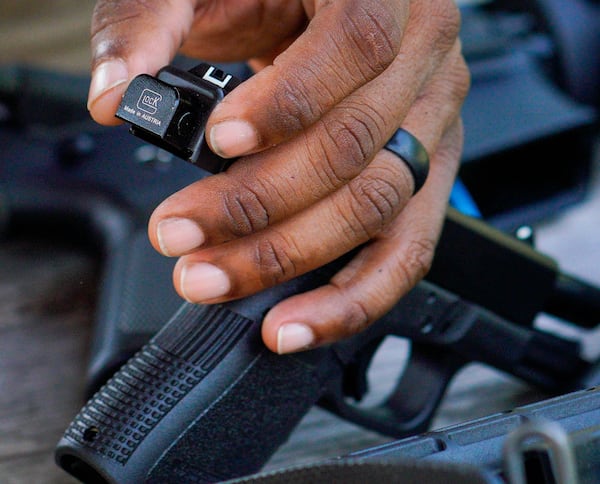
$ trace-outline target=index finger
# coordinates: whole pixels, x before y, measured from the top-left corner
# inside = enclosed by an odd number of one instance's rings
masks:
[[[316,11],[306,30],[273,63],[230,93],[213,112],[207,125],[210,147],[222,157],[234,157],[259,151],[277,144],[310,126],[344,98],[383,72],[394,60],[400,48],[403,32],[409,16],[409,1],[344,0],[336,2],[325,2]]]

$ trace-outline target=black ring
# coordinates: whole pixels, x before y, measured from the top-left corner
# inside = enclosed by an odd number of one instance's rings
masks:
[[[384,147],[386,149],[394,153],[404,161],[412,173],[414,181],[414,190],[413,195],[417,193],[424,184],[427,178],[429,170],[429,157],[426,150],[419,140],[406,130],[400,128],[394,134]]]

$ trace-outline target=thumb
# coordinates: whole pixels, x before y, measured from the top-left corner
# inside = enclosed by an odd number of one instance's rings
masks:
[[[98,0],[92,18],[91,38],[92,60],[92,75],[88,99],[88,108],[92,117],[101,124],[111,125],[119,123],[114,117],[117,107],[130,80],[137,75],[143,73],[153,74],[173,58],[191,27],[194,17],[195,0],[181,0],[167,3],[163,0],[147,0],[143,2],[136,0]]]

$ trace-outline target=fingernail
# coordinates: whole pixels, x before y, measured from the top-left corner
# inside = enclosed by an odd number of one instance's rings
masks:
[[[126,63],[120,59],[112,59],[99,64],[93,72],[88,98],[88,109],[106,92],[123,83],[127,82],[128,78],[128,71]]]
[[[306,325],[302,323],[286,323],[279,328],[277,335],[277,350],[278,354],[285,354],[307,349],[314,343],[315,339],[313,331]]]
[[[209,263],[202,262],[185,266],[182,270],[180,278],[181,290],[185,299],[190,302],[196,303],[226,295],[230,289],[230,282],[226,273],[217,267]]]
[[[244,155],[258,146],[258,139],[257,134],[253,126],[244,121],[238,120],[224,121],[213,126],[210,132],[210,138],[211,146],[218,155],[226,158]]]
[[[202,230],[194,221],[183,218],[170,218],[160,222],[157,227],[157,238],[162,254],[169,256],[177,256],[199,247],[205,242],[205,236]]]

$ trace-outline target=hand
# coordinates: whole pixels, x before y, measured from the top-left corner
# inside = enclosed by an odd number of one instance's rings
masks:
[[[263,339],[269,348],[283,354],[338,340],[361,330],[382,315],[426,274],[433,256],[462,149],[462,131],[459,112],[470,82],[458,39],[459,13],[452,0],[341,0],[337,1],[283,0],[99,0],[95,10],[92,29],[93,73],[89,102],[90,113],[98,121],[110,125],[127,82],[140,73],[154,73],[179,51],[209,61],[249,60],[257,74],[237,88],[214,110],[206,127],[211,149],[225,157],[242,156],[227,172],[204,179],[171,196],[156,209],[149,223],[149,236],[154,247],[166,255],[180,257],[174,271],[174,283],[178,293],[191,302],[213,303],[243,297],[325,264],[362,243],[362,251],[325,286],[284,300],[269,311],[263,323]],[[400,126],[416,136],[428,150],[432,166],[425,186],[413,198],[413,178],[403,161],[382,147]]]

